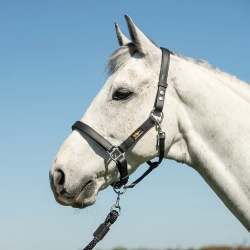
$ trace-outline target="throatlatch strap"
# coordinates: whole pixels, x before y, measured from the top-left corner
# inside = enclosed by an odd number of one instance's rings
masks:
[[[170,60],[170,51],[166,49],[161,47],[162,53],[161,69],[159,78],[157,96],[156,94],[155,105],[154,103],[155,110],[157,110],[161,112],[163,110],[164,104],[165,95],[167,86],[168,86],[167,82],[168,72]]]
[[[165,135],[164,133],[162,137],[161,135],[158,139],[159,149],[159,157],[158,161],[154,162],[149,161],[145,162],[149,165],[149,168],[144,173],[144,174],[129,185],[125,186],[127,188],[132,188],[148,175],[151,171],[158,167],[158,166],[162,161],[164,157],[165,141]]]

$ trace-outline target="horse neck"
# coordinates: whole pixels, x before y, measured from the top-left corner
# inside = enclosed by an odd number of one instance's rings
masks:
[[[177,147],[186,148],[186,155],[185,162],[198,171],[201,175],[227,206],[250,232],[250,184],[249,180],[250,176],[250,159],[249,155],[250,149],[250,105],[248,101],[239,94],[240,90],[238,92],[234,90],[227,84],[217,77],[215,73],[209,70],[182,59],[177,59],[177,61],[173,61],[170,74],[171,76],[171,83],[176,93],[176,101],[177,117],[179,128],[179,133]],[[176,158],[170,153],[177,151],[173,142],[173,150],[169,150],[168,158]]]

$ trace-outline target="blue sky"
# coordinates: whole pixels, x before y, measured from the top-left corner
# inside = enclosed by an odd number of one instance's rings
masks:
[[[90,1],[9,1],[1,0],[0,5],[0,99],[1,103],[0,110],[1,127],[0,132],[0,195],[1,199],[0,228],[0,249],[43,250],[71,250],[83,248],[92,238],[92,234],[105,217],[116,197],[111,188],[99,193],[96,204],[84,210],[79,210],[57,204],[50,189],[48,174],[53,159],[61,145],[71,131],[71,125],[81,118],[90,103],[107,79],[104,69],[108,56],[118,45],[114,29],[114,22],[118,22],[123,32],[128,35],[124,14],[129,14],[137,26],[149,37],[154,39],[159,45],[197,59],[205,59],[215,67],[232,74],[250,83],[249,57],[250,53],[250,1],[212,1]],[[231,245],[250,244],[249,234],[196,172],[187,166],[164,160],[163,164],[133,190],[129,190],[121,199],[122,214],[105,239],[97,245],[99,249],[107,249],[120,245],[128,247],[152,247],[156,248],[179,247],[184,248],[215,244],[224,244]],[[143,165],[130,179],[135,179],[147,167]]]

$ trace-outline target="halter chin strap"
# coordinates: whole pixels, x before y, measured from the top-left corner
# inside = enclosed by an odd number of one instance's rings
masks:
[[[83,132],[89,136],[97,142],[100,146],[104,148],[109,155],[112,160],[115,161],[120,174],[120,180],[112,184],[115,188],[119,188],[127,183],[129,178],[127,166],[127,162],[125,156],[126,150],[130,147],[143,136],[144,136],[149,129],[155,125],[157,126],[158,132],[158,138],[159,158],[157,162],[153,162],[149,161],[147,163],[149,166],[148,170],[139,178],[131,184],[126,186],[126,188],[132,188],[138,183],[147,175],[160,164],[164,157],[165,139],[165,133],[161,129],[160,123],[162,122],[163,116],[162,110],[164,106],[164,102],[167,85],[167,79],[170,60],[170,51],[164,48],[161,48],[162,52],[162,56],[160,76],[159,77],[158,88],[153,111],[150,114],[149,118],[130,135],[122,144],[118,146],[114,146],[103,137],[85,123],[78,121],[72,126],[72,130],[77,129]],[[152,114],[156,111],[160,112],[160,120],[156,119]]]

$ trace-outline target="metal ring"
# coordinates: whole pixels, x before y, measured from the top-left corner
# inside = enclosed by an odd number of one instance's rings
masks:
[[[121,195],[125,193],[126,192],[126,188],[124,186],[120,188],[115,188],[115,184],[114,183],[113,189],[116,194]],[[123,188],[123,191],[118,190],[116,189],[120,189]]]
[[[164,114],[161,110],[160,115],[160,119],[156,119],[154,115],[152,114],[156,111],[155,110],[156,109],[151,110],[150,115],[151,116],[155,119],[158,124],[161,124],[163,120],[164,116]]]
[[[116,206],[116,204],[114,204],[111,208],[110,212],[111,211],[115,209],[118,209],[118,213],[120,216],[121,212],[121,207],[120,206]]]

